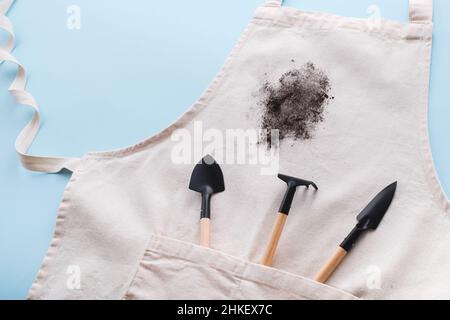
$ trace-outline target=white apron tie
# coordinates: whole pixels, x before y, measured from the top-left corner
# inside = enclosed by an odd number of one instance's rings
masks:
[[[16,139],[15,146],[17,152],[24,167],[30,170],[35,171],[49,173],[57,173],[63,169],[67,169],[71,171],[75,170],[76,166],[79,161],[79,158],[72,158],[50,157],[30,155],[28,150],[37,134],[40,127],[40,112],[37,103],[32,95],[26,91],[27,77],[26,69],[11,53],[15,45],[15,37],[12,25],[10,21],[5,15],[15,1],[13,0],[5,0],[0,3],[0,28],[4,29],[9,35],[7,42],[0,50],[0,63],[6,62],[12,62],[18,66],[16,77],[9,88],[9,91],[17,103],[30,106],[34,109],[34,114],[31,120],[20,133]]]

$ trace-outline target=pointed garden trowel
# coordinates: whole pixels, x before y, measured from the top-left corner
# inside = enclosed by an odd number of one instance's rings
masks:
[[[284,198],[282,202],[270,238],[263,257],[260,263],[267,266],[272,266],[276,250],[286,221],[290,210],[297,187],[301,186],[305,186],[307,188],[312,185],[315,190],[319,190],[317,186],[314,182],[280,174],[277,176],[287,184],[287,189]]]
[[[223,174],[220,167],[211,156],[207,155],[196,165],[192,173],[189,188],[194,191],[201,193],[202,197],[200,220],[200,244],[209,247],[210,243],[210,224],[211,212],[210,208],[211,198],[213,194],[222,192],[225,190]]]
[[[377,195],[357,217],[358,223],[322,268],[315,277],[314,280],[321,283],[325,283],[341,263],[347,254],[353,247],[360,236],[368,230],[376,230],[381,221],[388,210],[396,191],[397,181],[387,187]]]

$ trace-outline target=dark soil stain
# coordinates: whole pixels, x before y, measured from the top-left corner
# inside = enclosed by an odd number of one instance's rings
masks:
[[[319,69],[312,63],[308,63],[299,68],[293,69],[283,74],[279,80],[275,83],[265,82],[260,92],[261,98],[259,103],[263,108],[263,114],[261,120],[261,128],[266,130],[267,136],[261,137],[261,140],[267,141],[269,147],[271,146],[270,135],[270,130],[275,129],[279,129],[279,137],[280,141],[288,137],[295,139],[299,139],[306,140],[311,138],[316,125],[324,120],[324,110],[330,100],[335,98],[329,95],[331,88],[329,78],[323,71]]]

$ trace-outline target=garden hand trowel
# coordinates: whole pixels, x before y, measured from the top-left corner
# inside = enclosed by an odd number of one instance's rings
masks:
[[[361,235],[368,230],[376,230],[388,209],[394,197],[397,185],[397,181],[387,187],[377,195],[357,217],[358,223],[322,268],[315,277],[315,281],[322,283],[325,283],[341,263],[347,254],[353,247]]]
[[[225,190],[223,174],[220,167],[210,155],[207,155],[196,165],[192,173],[189,188],[194,191],[201,193],[202,197],[200,220],[200,244],[207,247],[210,247],[210,205],[212,194],[223,192]]]

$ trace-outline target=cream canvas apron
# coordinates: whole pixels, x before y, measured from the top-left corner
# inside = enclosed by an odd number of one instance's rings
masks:
[[[19,64],[19,72],[10,90],[18,102],[36,108],[35,117],[18,138],[16,146],[25,167],[35,171],[56,172],[68,167],[74,173],[64,193],[57,219],[55,235],[28,297],[32,299],[362,299],[450,298],[450,242],[449,203],[441,188],[434,169],[428,142],[427,115],[432,26],[432,0],[410,0],[410,21],[406,23],[384,20],[357,19],[282,7],[280,0],[270,0],[259,8],[221,71],[198,101],[173,124],[161,132],[135,145],[117,151],[89,153],[80,159],[37,157],[26,154],[39,126],[39,116],[34,98],[25,91],[25,71],[11,54],[13,39],[1,52],[1,59]],[[222,163],[227,191],[213,197],[211,249],[198,246],[199,195],[187,189],[195,159],[185,164],[173,164],[174,133],[181,129],[193,134],[199,122],[206,129],[280,128],[279,172],[316,181],[320,189],[316,194],[306,190],[298,191],[276,255],[273,269],[259,264],[286,186],[274,176],[261,174],[261,165]],[[396,196],[379,228],[362,239],[325,286],[311,280],[335,248],[355,224],[357,214],[377,192],[393,181],[399,181]],[[80,286],[70,286],[69,271],[75,266],[80,273]],[[12,33],[9,21],[2,15],[1,26]],[[300,89],[309,100],[295,98]],[[294,103],[304,104],[304,109],[291,108]],[[278,102],[280,107],[274,117],[273,108]]]

